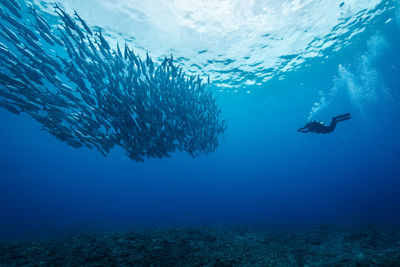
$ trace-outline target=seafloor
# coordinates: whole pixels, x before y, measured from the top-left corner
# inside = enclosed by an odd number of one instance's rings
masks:
[[[48,240],[5,242],[0,242],[0,266],[400,266],[400,228],[365,227],[361,228],[351,228],[319,226],[304,228],[246,227],[185,227],[154,229],[144,229],[121,232],[109,232],[91,235],[83,234]]]

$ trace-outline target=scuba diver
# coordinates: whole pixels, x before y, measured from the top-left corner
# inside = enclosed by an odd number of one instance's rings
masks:
[[[332,118],[332,120],[329,126],[325,126],[323,122],[316,121],[312,121],[305,124],[305,126],[297,130],[299,132],[305,133],[310,132],[321,133],[325,134],[334,131],[336,124],[340,121],[344,121],[352,118],[350,113],[345,113],[347,114],[340,115]]]

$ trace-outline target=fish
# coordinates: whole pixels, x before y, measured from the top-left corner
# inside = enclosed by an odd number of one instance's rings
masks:
[[[22,17],[18,10],[19,8],[20,10],[20,6],[16,1],[10,0],[0,0],[0,4],[1,4],[7,8],[10,11],[17,17],[21,19]]]
[[[109,50],[111,49],[108,43],[105,39],[102,34],[101,29],[99,29],[99,31],[98,36],[101,42],[100,43],[102,48],[106,49],[104,50]]]
[[[21,110],[20,110],[14,106],[13,107],[12,103],[2,100],[0,100],[0,107],[4,108],[5,109],[10,112],[15,114],[18,115],[20,114]]]
[[[0,27],[5,34],[9,37],[10,41],[14,42],[18,44],[20,44],[21,43],[19,39],[15,33],[7,27],[2,24],[0,24]]]
[[[31,5],[27,20],[23,20],[11,11],[11,15],[0,9],[0,80],[1,107],[15,114],[26,113],[43,125],[42,129],[71,146],[77,148],[85,147],[97,150],[106,157],[114,146],[120,146],[125,149],[127,156],[138,163],[148,158],[159,158],[170,157],[175,150],[185,151],[194,157],[202,153],[208,154],[215,150],[218,145],[218,137],[223,134],[226,128],[226,122],[220,118],[221,112],[212,93],[199,75],[187,75],[171,54],[159,63],[153,62],[148,51],[143,59],[125,43],[122,51],[118,43],[113,49],[101,29],[95,34],[75,9],[73,16],[67,13],[59,4],[54,4],[54,15],[59,17],[59,22],[51,24]],[[17,10],[21,10],[10,1],[0,0],[0,7],[9,5]],[[16,49],[8,48],[11,43]]]
[[[85,21],[85,20],[82,19],[75,10],[74,13],[74,14],[79,20],[84,28],[88,34],[93,35],[93,34],[90,28]]]

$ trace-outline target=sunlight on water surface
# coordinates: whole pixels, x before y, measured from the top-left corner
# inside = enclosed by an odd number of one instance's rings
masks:
[[[76,0],[61,0],[62,5],[70,11],[75,9],[93,25],[106,28],[108,34],[113,37],[113,43],[129,41],[141,55],[148,51],[152,56],[161,59],[172,52],[187,71],[211,76],[212,81],[222,89],[233,91],[230,87],[261,85],[276,75],[283,75],[287,72],[299,68],[307,59],[317,57],[326,57],[330,52],[339,50],[355,36],[365,30],[366,25],[378,15],[383,14],[392,4],[378,0],[325,1],[313,0],[302,1],[296,0],[287,1],[273,0],[262,1],[258,0],[231,0],[217,1],[213,0],[191,1],[177,0],[171,1],[161,0],[153,1],[97,0],[80,1]],[[35,2],[52,9],[48,2],[36,0]]]

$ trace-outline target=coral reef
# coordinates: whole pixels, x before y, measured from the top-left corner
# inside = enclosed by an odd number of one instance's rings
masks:
[[[400,266],[400,228],[384,228],[380,227],[352,228],[321,226],[314,226],[305,228],[249,227],[186,227],[142,229],[132,231],[87,235],[83,234],[49,240],[26,241],[20,242],[0,242],[0,266],[379,266]]]

